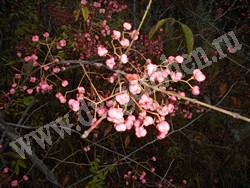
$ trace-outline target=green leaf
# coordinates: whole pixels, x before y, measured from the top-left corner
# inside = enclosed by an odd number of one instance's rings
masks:
[[[15,152],[7,152],[2,154],[4,158],[5,157],[17,159],[22,159],[22,157],[18,154]]]
[[[27,106],[29,106],[31,102],[34,98],[33,96],[27,96],[29,97],[24,97],[23,99],[23,103]]]
[[[6,64],[4,65],[9,66],[11,66],[18,63],[17,61],[11,60]]]
[[[193,50],[194,40],[193,34],[191,29],[186,25],[180,22],[178,22],[180,25],[182,29],[182,31],[184,35],[186,48],[187,48],[188,54],[191,54],[192,50]]]
[[[192,52],[194,43],[194,39],[192,31],[188,26],[178,21],[177,21],[173,18],[166,18],[161,20],[150,30],[149,34],[149,38],[150,40],[153,36],[159,29],[160,28],[165,24],[168,22],[173,21],[177,22],[181,27],[183,35],[184,35],[185,43],[188,53],[189,55]]]
[[[22,168],[26,168],[27,167],[25,162],[22,160],[17,160],[18,165],[22,167]]]
[[[173,21],[175,21],[175,19],[171,18],[166,18],[161,20],[150,30],[149,34],[149,38],[150,40],[153,36],[159,29],[160,28],[165,24],[168,22]]]
[[[18,163],[16,163],[15,166],[14,171],[16,175],[19,175],[20,169]]]
[[[23,67],[24,69],[25,74],[26,73],[30,73],[33,69],[33,65],[30,63],[24,63]]]
[[[83,19],[84,17],[84,21],[87,21],[89,16],[89,12],[90,13],[88,8],[84,6],[84,7],[81,8]]]

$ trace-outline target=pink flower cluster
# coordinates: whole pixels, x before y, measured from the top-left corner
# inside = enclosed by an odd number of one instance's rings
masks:
[[[204,81],[206,77],[205,76],[199,69],[195,69],[193,72],[193,76],[196,81],[200,82]]]
[[[129,185],[129,181],[132,180],[134,181],[138,179],[139,177],[139,179],[143,185],[144,184],[147,182],[145,178],[146,174],[145,170],[144,172],[143,170],[141,174],[139,173],[133,173],[132,171],[128,171],[126,175],[125,173],[123,177],[126,181],[126,182],[127,187]]]
[[[165,79],[169,76],[170,76],[172,81],[175,82],[177,82],[181,80],[182,76],[183,76],[181,72],[175,71],[177,72],[172,72],[168,69],[162,69],[157,70],[157,65],[150,63],[148,64],[147,64],[145,68],[145,72],[149,75],[150,79],[150,81],[155,82],[160,82],[158,83],[164,82]],[[150,59],[149,61],[151,61]]]
[[[43,93],[43,94],[52,90],[53,89],[53,85],[52,84],[50,85],[45,81],[41,81],[37,87],[36,86],[36,91],[39,92]]]
[[[179,55],[175,57],[173,56],[169,56],[167,60],[169,62],[167,63],[172,63],[176,62],[180,64],[183,63],[184,59],[182,56]]]
[[[38,66],[39,65],[37,61],[38,60],[38,56],[36,54],[32,54],[34,55],[24,57],[24,61],[27,62],[31,62],[34,67]]]
[[[75,112],[78,112],[80,108],[80,102],[79,101],[74,99],[70,99],[68,102],[69,108]]]
[[[16,180],[12,180],[10,184],[12,187],[17,187],[19,182],[19,181],[15,179]],[[3,173],[6,174],[9,172],[9,168],[7,167],[6,166],[3,170]],[[28,181],[28,179],[29,179],[27,175],[23,175],[23,181]]]
[[[63,39],[59,41],[57,45],[57,49],[61,49],[66,46],[66,40]]]
[[[56,95],[57,96],[55,97],[59,99],[61,103],[66,103],[67,100],[66,99],[61,93],[57,93]]]

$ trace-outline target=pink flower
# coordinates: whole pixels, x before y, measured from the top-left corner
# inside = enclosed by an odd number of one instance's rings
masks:
[[[60,72],[60,68],[58,67],[54,67],[53,70],[54,73],[59,73]]]
[[[157,102],[153,102],[153,103],[150,107],[151,112],[152,111],[156,111],[159,107],[159,104]]]
[[[48,65],[46,65],[42,68],[46,71],[50,68]]]
[[[107,20],[103,20],[102,22],[102,26],[106,26],[107,24]]]
[[[122,132],[126,130],[126,125],[122,123],[120,124],[115,124],[115,128],[117,132]]]
[[[107,106],[110,107],[114,104],[114,101],[112,100],[108,100],[106,103]]]
[[[163,121],[159,123],[156,125],[156,127],[159,131],[159,132],[167,134],[170,129],[170,128],[169,124],[165,121]]]
[[[153,124],[154,122],[153,118],[150,116],[146,116],[144,119],[143,124],[144,126],[148,126]]]
[[[79,101],[72,99],[71,98],[68,102],[69,108],[75,112],[79,111],[80,107],[80,105]]]
[[[16,88],[17,87],[17,83],[13,83],[12,86],[12,88]]]
[[[94,2],[93,5],[94,7],[99,8],[101,7],[101,4],[98,2]]]
[[[149,95],[144,94],[140,97],[142,98],[139,100],[139,105],[143,108],[147,110],[151,107],[153,103],[153,99],[148,96]]]
[[[122,54],[120,57],[120,59],[121,63],[126,64],[128,61],[127,55],[126,54]]]
[[[33,67],[35,67],[39,65],[37,61],[35,61],[32,63]]]
[[[113,57],[111,58],[106,60],[106,62],[105,62],[108,67],[112,69],[113,69],[113,68],[115,65],[116,64]]]
[[[36,88],[37,92],[41,92],[40,91],[43,93],[45,93],[53,89],[53,85],[49,85],[46,81],[41,81],[37,87]]]
[[[169,69],[166,69],[162,70],[162,75],[164,78],[168,77],[169,74],[170,76],[170,72],[171,73]]]
[[[23,178],[24,181],[27,181],[29,179],[28,176],[24,175]]]
[[[32,60],[31,56],[25,56],[24,59],[25,62],[28,62]]]
[[[176,82],[180,81],[182,77],[182,73],[180,72],[172,72],[171,75],[171,79],[175,82]]]
[[[54,59],[54,62],[59,63],[60,62],[58,58]]]
[[[126,22],[123,24],[124,30],[131,30],[132,26],[130,23]]]
[[[7,167],[6,166],[3,170],[4,173],[8,173],[9,172],[9,168]]]
[[[138,118],[138,119],[143,120],[146,116],[146,114],[147,116],[146,111],[141,111],[140,113],[139,111]]]
[[[194,79],[198,81],[199,82],[201,82],[205,80],[206,78],[204,74],[198,69],[196,69],[193,71],[193,75]]]
[[[39,40],[39,36],[38,35],[34,35],[33,37],[32,35],[32,41],[34,42],[38,42]]]
[[[219,54],[218,51],[214,51],[213,55],[214,54],[216,56],[220,55]]]
[[[124,105],[128,103],[130,99],[129,95],[126,93],[121,94],[117,95],[115,99],[116,99],[116,100],[119,104]]]
[[[144,184],[147,182],[146,179],[142,179],[141,181],[143,185]]]
[[[143,180],[146,175],[146,172],[144,171],[143,170],[142,174],[141,174],[139,179],[142,180]]]
[[[59,41],[59,45],[62,47],[66,46],[66,40],[63,39]]]
[[[127,81],[131,84],[137,84],[140,78],[141,77],[137,74],[127,74],[126,77]]]
[[[99,46],[98,48],[98,52],[97,52],[100,57],[105,56],[107,55],[108,51],[106,48]]]
[[[13,88],[11,88],[9,92],[11,93],[9,94],[14,94],[16,90]]]
[[[199,86],[193,86],[191,90],[193,95],[199,95],[200,94],[200,90]]]
[[[104,8],[102,8],[100,9],[99,10],[100,15],[101,13],[105,14],[106,10]]]
[[[64,96],[60,96],[59,99],[62,104],[65,103],[66,103],[67,100],[66,99]]]
[[[125,38],[121,40],[120,43],[122,47],[128,47],[130,45],[130,41],[127,39]]]
[[[81,0],[81,4],[84,5],[85,5],[89,2],[86,0]]]
[[[36,81],[36,77],[30,77],[30,82],[34,83]]]
[[[90,151],[90,147],[89,146],[85,146],[84,148],[83,146],[83,150],[86,152]]]
[[[64,87],[65,87],[69,84],[67,80],[63,80],[61,84],[63,88]]]
[[[114,82],[117,78],[117,73],[114,73],[110,78],[109,76],[108,82],[113,83],[114,83]]]
[[[78,87],[77,89],[79,93],[85,93],[85,88],[83,87]]]
[[[31,60],[36,61],[38,58],[36,54],[32,54],[34,55],[31,55]]]
[[[135,133],[138,138],[145,137],[147,134],[147,130],[143,127],[142,126],[135,129],[136,132]]]
[[[33,89],[28,89],[27,92],[28,94],[32,94],[33,93]]]
[[[21,74],[15,74],[15,78],[18,79],[22,78],[21,77]]]
[[[135,116],[131,115],[129,115],[126,120],[125,125],[126,125],[126,129],[129,130],[131,129],[135,121]]]
[[[226,50],[230,53],[235,53],[236,51],[236,49],[234,48],[229,48]]]
[[[164,116],[168,115],[169,111],[168,113],[168,109],[167,106],[162,106],[158,108],[157,111],[159,114],[159,115],[164,117]]]
[[[116,40],[120,38],[121,36],[121,32],[116,30],[113,30],[113,33],[112,38]]]
[[[130,33],[130,37],[135,40],[139,39],[138,38],[139,32],[136,31],[138,30],[134,30]]]
[[[23,86],[22,89],[25,90],[27,89],[27,86]]]
[[[165,138],[167,134],[165,133],[163,133],[159,132],[157,136],[157,139],[161,140],[159,139],[164,139]]]
[[[187,183],[187,181],[186,180],[182,180],[182,184],[186,185]]]
[[[181,64],[183,62],[184,58],[181,56],[176,56],[175,59],[177,63]]]
[[[50,37],[49,36],[49,34],[50,33],[47,32],[43,33],[43,37],[46,38]]]
[[[157,81],[160,83],[164,81],[165,77],[164,79],[162,71],[156,71],[158,72],[153,72],[150,76],[150,81],[154,82]]]
[[[11,182],[11,186],[14,187],[18,186],[18,180],[14,180]]]
[[[108,111],[108,116],[107,120],[114,123],[119,124],[123,123],[124,121],[123,114],[123,110],[120,108],[110,108]]]
[[[60,93],[58,93],[55,95],[57,99],[58,98],[63,95],[59,92]]]
[[[171,113],[174,111],[175,107],[173,104],[170,104],[166,105],[168,109],[168,112]]]
[[[151,160],[155,162],[157,160],[155,156],[152,156]]]
[[[175,57],[173,56],[169,56],[167,60],[168,60],[169,63],[173,63],[175,61]]]
[[[145,70],[146,72],[149,76],[153,74],[152,73],[156,72],[157,68],[157,65],[153,64],[149,63],[151,64],[147,64]]]
[[[132,84],[130,83],[129,87],[129,91],[133,94],[135,95],[136,94],[140,94],[142,89],[141,88],[139,84],[137,83],[139,82],[137,82]]]
[[[22,57],[22,53],[18,52],[17,55],[20,59],[21,55]]]
[[[104,115],[107,111],[107,108],[105,107],[99,107],[101,108],[97,108],[97,112],[99,116],[100,116]]]

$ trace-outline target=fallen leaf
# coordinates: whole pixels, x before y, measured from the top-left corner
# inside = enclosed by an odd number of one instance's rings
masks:
[[[124,145],[125,149],[128,147],[131,141],[131,137],[129,135],[125,138]]]

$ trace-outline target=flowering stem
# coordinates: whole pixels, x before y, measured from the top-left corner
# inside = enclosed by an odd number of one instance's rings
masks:
[[[142,26],[144,21],[151,6],[152,0],[149,0],[149,2],[147,6],[146,10],[141,21],[137,30],[130,44],[125,53],[126,55],[132,46],[135,40],[135,35],[136,37],[139,32]]]
[[[228,115],[233,117],[237,119],[240,119],[247,122],[250,122],[250,119],[241,115],[237,113],[226,110],[209,104],[199,101],[198,100],[187,97],[182,96],[172,91],[166,91],[154,86],[150,85],[144,81],[142,80],[140,80],[140,83],[145,86],[154,89],[156,91],[158,91],[165,94],[175,96],[184,100],[189,101],[193,103],[198,104],[200,105],[211,109]]]
[[[106,113],[102,115],[102,117],[95,122],[89,129],[85,131],[83,135],[80,137],[84,139],[85,138],[87,138],[91,131],[97,127],[102,121],[102,120],[106,118],[107,114],[107,111]]]

